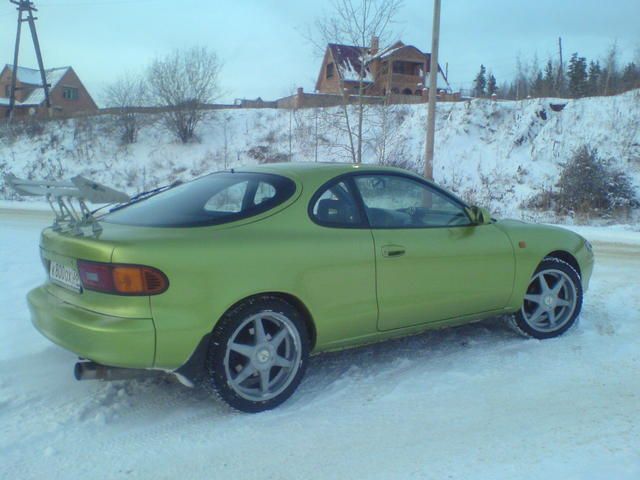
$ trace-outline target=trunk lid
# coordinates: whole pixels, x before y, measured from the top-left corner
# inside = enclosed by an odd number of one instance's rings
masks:
[[[131,231],[135,228],[118,225],[102,223],[104,230],[96,235],[87,231],[81,236],[67,231],[56,231],[52,228],[45,229],[41,234],[40,253],[47,276],[46,287],[49,293],[65,302],[75,306],[107,315],[130,318],[151,318],[149,298],[145,296],[137,297],[125,296],[102,293],[84,289],[75,289],[51,278],[52,268],[52,262],[56,271],[65,270],[69,276],[77,275],[78,270],[77,261],[82,260],[105,263],[111,263],[114,250],[118,244],[130,242],[132,237]],[[142,240],[138,235],[132,235],[138,240]]]

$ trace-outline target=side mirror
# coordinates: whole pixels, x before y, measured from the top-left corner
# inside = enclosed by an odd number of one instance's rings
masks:
[[[486,209],[476,206],[472,206],[466,209],[468,215],[472,222],[476,225],[482,225],[491,223],[491,217],[490,213]]]

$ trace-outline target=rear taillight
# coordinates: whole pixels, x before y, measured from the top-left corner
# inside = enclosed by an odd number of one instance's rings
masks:
[[[78,260],[78,269],[83,288],[99,292],[123,295],[154,295],[162,293],[168,289],[169,283],[167,277],[160,271],[152,267],[137,265],[102,263]]]

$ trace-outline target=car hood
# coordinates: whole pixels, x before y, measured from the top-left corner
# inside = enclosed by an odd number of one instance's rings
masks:
[[[514,240],[519,241],[522,236],[529,240],[538,240],[540,241],[553,239],[557,241],[565,241],[573,245],[577,242],[582,243],[585,241],[584,237],[572,231],[562,227],[553,225],[533,223],[515,219],[503,219],[495,221],[495,225],[506,233]]]

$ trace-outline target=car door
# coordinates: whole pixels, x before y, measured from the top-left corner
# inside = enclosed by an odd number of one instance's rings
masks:
[[[513,248],[508,237],[493,224],[477,225],[472,224],[461,202],[430,184],[412,176],[399,174],[375,173],[354,176],[355,184],[362,200],[374,240],[376,264],[376,286],[379,312],[378,330],[388,330],[496,310],[504,309],[512,292],[514,272]]]
[[[310,201],[308,211],[311,220],[315,226],[309,230],[311,236],[307,243],[294,238],[295,243],[304,245],[306,272],[300,279],[299,289],[308,292],[305,299],[310,309],[315,312],[315,319],[317,326],[317,342],[325,347],[335,347],[357,338],[377,334],[377,303],[375,283],[375,256],[373,239],[352,187],[345,178],[337,178],[319,188]]]

